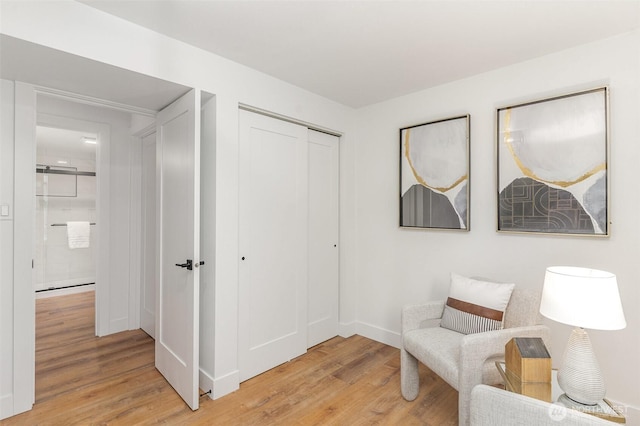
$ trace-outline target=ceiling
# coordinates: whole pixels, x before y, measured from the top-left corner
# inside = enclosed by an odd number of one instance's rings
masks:
[[[299,0],[280,1],[168,0],[82,0],[85,4],[207,50],[348,106],[361,107],[620,33],[640,28],[640,0],[425,0],[403,1],[365,0],[361,1]],[[188,87],[148,76],[0,34],[0,77],[76,93],[150,111],[158,111],[188,91]]]
[[[640,0],[503,0],[331,1],[327,0],[293,1],[149,0],[144,1],[82,0],[82,3],[222,56],[348,106],[360,107],[484,72],[632,30],[640,26]]]
[[[3,79],[19,81],[112,102],[139,109],[141,113],[158,111],[188,91],[188,87],[99,62],[1,34],[0,39],[0,75]]]

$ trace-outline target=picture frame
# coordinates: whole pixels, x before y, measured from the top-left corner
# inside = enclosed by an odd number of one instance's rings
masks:
[[[497,232],[509,232],[593,236],[609,236],[609,95],[607,86],[590,90],[499,108],[496,115],[497,178],[498,194],[497,205]]]
[[[406,228],[451,230],[469,231],[469,190],[470,162],[469,156],[470,136],[470,115],[467,114],[411,126],[400,129],[400,187],[399,226]]]

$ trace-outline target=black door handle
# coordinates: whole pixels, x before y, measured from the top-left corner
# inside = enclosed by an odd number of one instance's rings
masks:
[[[187,268],[188,270],[192,270],[193,268],[193,261],[190,259],[188,259],[187,258],[186,263],[180,264],[175,264],[175,265],[183,268]]]

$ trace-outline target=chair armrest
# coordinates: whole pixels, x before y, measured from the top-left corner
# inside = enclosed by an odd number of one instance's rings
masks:
[[[421,304],[407,305],[403,307],[401,314],[401,330],[403,334],[408,331],[428,327],[438,326],[444,310],[445,301],[435,301]]]
[[[460,348],[460,363],[459,386],[458,391],[465,395],[469,395],[473,386],[482,383],[482,378],[483,364],[490,358],[504,357],[505,344],[513,337],[541,337],[548,349],[550,346],[550,331],[548,327],[544,325],[535,325],[533,326],[517,327],[467,335],[463,337]]]
[[[570,409],[558,404],[552,404],[522,395],[484,385],[478,385],[471,391],[471,426],[491,426],[509,424],[545,426],[556,426],[560,425],[573,426],[606,426],[615,424],[598,417]]]
[[[480,333],[470,334],[463,337],[461,344],[460,354],[462,365],[467,361],[471,362],[476,358],[481,364],[488,359],[494,357],[503,356],[506,343],[514,337],[541,337],[548,349],[550,342],[550,331],[548,327],[544,325],[535,325],[531,326],[516,327]]]

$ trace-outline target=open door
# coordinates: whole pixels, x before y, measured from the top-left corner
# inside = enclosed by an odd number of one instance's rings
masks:
[[[155,366],[192,409],[198,409],[199,330],[199,218],[200,92],[192,90],[159,113],[157,117],[157,180],[157,197],[156,201],[158,216],[157,224],[158,246],[158,286],[156,316]]]

